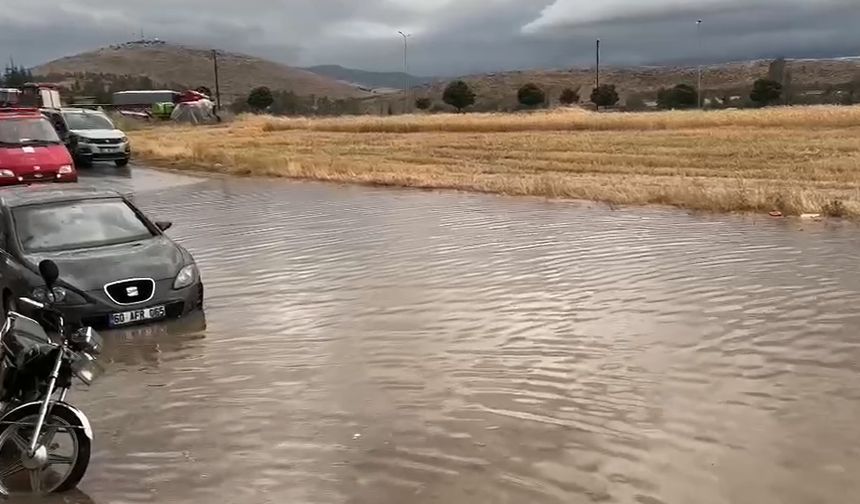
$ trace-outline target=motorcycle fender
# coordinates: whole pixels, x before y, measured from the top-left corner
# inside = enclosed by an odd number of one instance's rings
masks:
[[[72,413],[78,420],[87,438],[91,441],[93,440],[93,433],[91,425],[84,413],[77,408],[67,403],[61,402],[52,403],[51,409],[61,408],[65,409]],[[21,405],[6,413],[0,418],[0,424],[9,417],[28,408],[34,409],[37,414],[42,404],[41,400]]]

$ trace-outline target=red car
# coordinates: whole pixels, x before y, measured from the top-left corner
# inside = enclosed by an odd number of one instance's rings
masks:
[[[76,182],[78,177],[70,152],[58,135],[54,125],[36,108],[0,108],[0,186],[46,182]]]

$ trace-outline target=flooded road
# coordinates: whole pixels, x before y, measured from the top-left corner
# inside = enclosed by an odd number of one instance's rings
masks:
[[[723,216],[702,217],[661,210],[618,211],[534,200],[249,180],[199,180],[139,169],[130,172],[95,168],[83,182],[130,191],[151,217],[175,222],[169,234],[195,253],[207,285],[206,327],[157,328],[107,336],[106,374],[93,387],[70,396],[92,418],[96,437],[93,461],[78,499],[97,503],[483,503],[794,504],[847,502],[860,491],[860,236],[855,225],[793,222]]]

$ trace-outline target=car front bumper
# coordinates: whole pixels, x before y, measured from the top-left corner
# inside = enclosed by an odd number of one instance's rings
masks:
[[[110,319],[112,314],[121,313],[137,310],[144,310],[158,306],[164,306],[167,315],[163,318],[146,320],[139,322],[118,326],[123,328],[138,325],[162,322],[183,317],[202,308],[204,295],[203,285],[200,281],[186,288],[177,290],[172,289],[172,280],[157,281],[154,296],[148,301],[133,305],[120,305],[111,300],[104,291],[94,291],[86,293],[90,302],[84,305],[66,306],[59,307],[68,321],[81,324],[99,329],[112,329]]]
[[[90,161],[113,161],[129,159],[131,155],[131,150],[129,141],[118,144],[98,144],[79,142],[75,150],[75,158]]]
[[[73,183],[78,181],[78,176],[76,171],[69,173],[62,174],[47,171],[36,174],[21,175],[14,177],[0,177],[0,186],[28,185],[35,184],[64,183]]]

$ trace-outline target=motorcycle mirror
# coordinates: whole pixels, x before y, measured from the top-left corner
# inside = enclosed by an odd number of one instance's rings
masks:
[[[71,340],[83,350],[93,355],[98,355],[101,351],[103,343],[101,336],[91,327],[86,327],[77,331],[71,336]]]
[[[59,271],[58,267],[55,262],[46,259],[40,262],[39,267],[40,273],[48,288],[51,289],[59,276]]]

